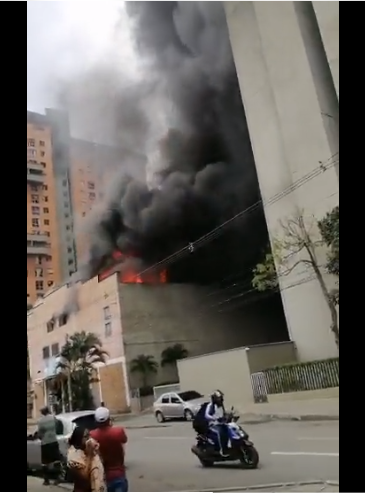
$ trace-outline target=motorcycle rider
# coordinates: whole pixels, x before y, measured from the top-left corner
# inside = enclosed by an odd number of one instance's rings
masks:
[[[226,424],[223,421],[225,416],[224,401],[224,394],[219,390],[215,390],[211,395],[211,399],[210,403],[206,407],[205,414],[205,418],[209,426],[209,430],[215,434],[216,434],[218,442],[220,449],[220,454],[223,456],[228,456],[229,454],[227,449],[228,447],[228,432]]]

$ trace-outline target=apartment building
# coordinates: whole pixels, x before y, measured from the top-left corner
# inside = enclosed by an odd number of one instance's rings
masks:
[[[41,115],[28,112],[27,125],[27,305],[33,304],[37,298],[42,296],[53,284],[61,281],[62,277],[60,266],[60,260],[59,237],[55,196],[55,174],[52,143],[52,129],[49,121]]]
[[[71,138],[67,113],[47,108],[44,115],[27,111],[27,306],[30,306],[50,288],[55,284],[59,284],[68,279],[77,269],[77,262],[82,258],[88,243],[83,233],[82,220],[103,195],[109,181],[115,176],[116,170],[128,153],[119,149]]]

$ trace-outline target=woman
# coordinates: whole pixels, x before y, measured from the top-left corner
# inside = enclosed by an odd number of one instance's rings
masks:
[[[73,492],[106,492],[106,487],[104,477],[104,469],[98,453],[98,443],[89,437],[88,430],[80,427],[76,427],[73,432],[69,441],[68,462],[68,466],[71,478],[74,484]]]

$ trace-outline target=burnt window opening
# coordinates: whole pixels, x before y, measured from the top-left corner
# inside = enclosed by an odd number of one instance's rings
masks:
[[[67,324],[68,318],[69,318],[68,314],[62,314],[61,316],[60,314],[59,321],[59,325],[60,327]]]
[[[53,331],[55,327],[55,321],[53,318],[47,322],[47,331],[48,333]]]

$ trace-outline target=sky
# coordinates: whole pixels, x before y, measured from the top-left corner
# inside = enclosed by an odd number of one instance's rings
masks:
[[[76,0],[72,2],[63,0],[53,1],[28,0],[27,5],[27,109],[43,113],[45,108],[55,106],[57,99],[57,87],[61,79],[69,79],[108,53],[115,52],[118,45],[118,58],[124,66],[128,63],[133,71],[135,57],[130,34],[130,27],[124,9],[124,2],[111,0],[105,1],[88,1]],[[119,22],[118,37],[116,41],[115,25]]]

